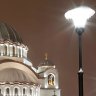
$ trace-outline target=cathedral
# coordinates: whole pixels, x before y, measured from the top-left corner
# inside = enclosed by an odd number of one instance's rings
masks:
[[[37,68],[33,67],[33,65],[32,63],[27,56],[28,51],[28,47],[24,44],[21,38],[13,28],[9,25],[5,23],[1,22],[0,23],[0,96],[61,96],[60,92],[59,85],[58,71],[55,65],[48,59],[47,54],[45,54],[45,57],[42,63],[38,64],[38,66]]]

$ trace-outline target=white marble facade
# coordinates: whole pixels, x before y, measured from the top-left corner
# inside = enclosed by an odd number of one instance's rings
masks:
[[[58,71],[54,63],[53,65],[48,58],[46,54],[44,61],[37,67],[39,68],[35,68],[32,63],[28,58],[27,55],[28,51],[28,47],[24,44],[23,43],[17,34],[16,31],[14,31],[12,27],[8,26],[7,24],[1,23],[0,24],[0,96],[61,96],[60,93],[59,84]]]
[[[20,83],[22,84],[18,83],[20,84],[1,84],[0,87],[0,94],[2,94],[4,96],[41,96],[39,95],[40,93],[40,87],[29,84]]]

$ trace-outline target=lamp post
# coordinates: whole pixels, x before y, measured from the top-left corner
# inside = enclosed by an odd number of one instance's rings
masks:
[[[82,41],[82,34],[84,33],[84,29],[87,21],[89,18],[95,14],[95,11],[92,9],[88,7],[82,6],[75,8],[66,12],[65,14],[65,18],[67,19],[71,19],[73,21],[75,28],[75,30],[78,35],[78,39],[79,47],[78,45],[79,49],[79,65],[78,78],[78,82],[79,92],[79,96],[83,96],[83,73],[82,58],[82,43],[81,45]]]

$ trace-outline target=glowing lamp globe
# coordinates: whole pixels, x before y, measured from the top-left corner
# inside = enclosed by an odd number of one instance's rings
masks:
[[[68,19],[69,19],[73,20],[74,26],[77,28],[84,28],[88,19],[92,17],[90,16],[93,16],[95,13],[95,11],[89,7],[81,6],[76,8],[75,8],[66,12],[65,14],[65,18]]]

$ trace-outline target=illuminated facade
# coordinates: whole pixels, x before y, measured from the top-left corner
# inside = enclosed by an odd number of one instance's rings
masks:
[[[60,96],[60,91],[58,81],[58,72],[54,64],[53,64],[48,60],[47,53],[44,60],[38,67],[38,69],[34,68],[32,62],[31,63],[27,57],[28,49],[28,47],[24,45],[22,40],[15,30],[10,26],[5,23],[2,23],[1,21],[0,26],[0,95],[7,96],[51,96],[55,95]]]

